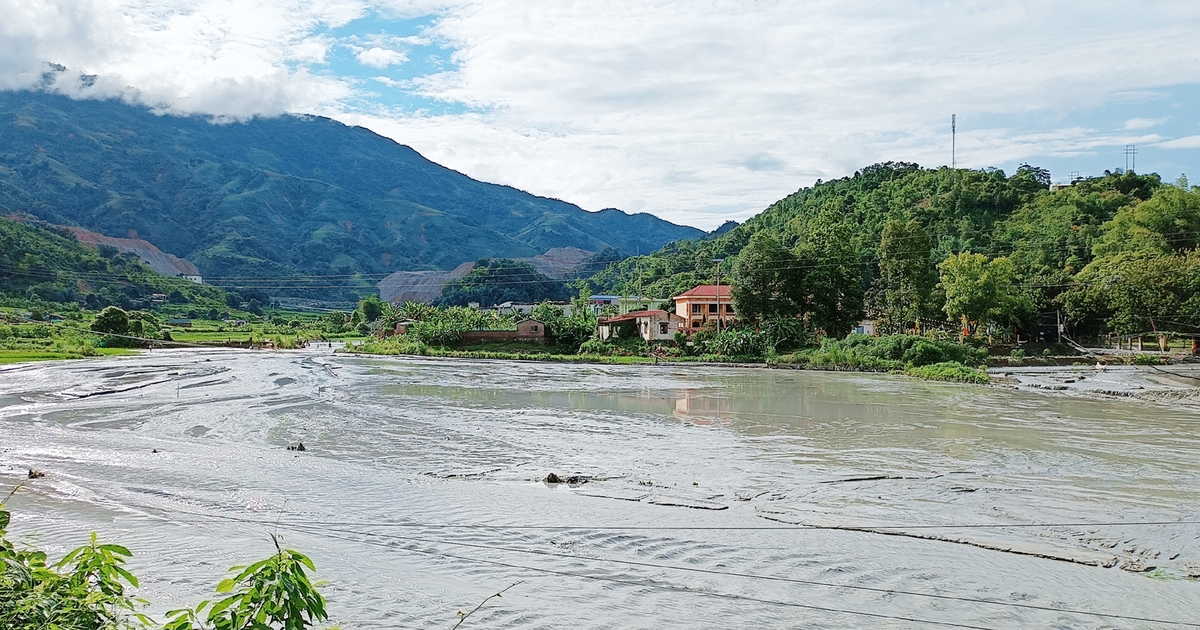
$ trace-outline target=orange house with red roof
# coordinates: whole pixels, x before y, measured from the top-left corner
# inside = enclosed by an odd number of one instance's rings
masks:
[[[732,300],[729,285],[700,285],[673,298],[675,305],[675,313],[685,319],[680,329],[689,334],[696,332],[708,326],[716,327],[718,320],[723,328],[738,321]]]

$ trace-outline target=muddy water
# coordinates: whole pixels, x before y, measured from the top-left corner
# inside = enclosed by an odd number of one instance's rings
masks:
[[[47,472],[13,500],[14,534],[61,552],[93,531],[133,548],[135,569],[156,612],[205,597],[227,567],[269,553],[272,530],[315,558],[334,619],[346,628],[451,627],[457,614],[512,583],[522,582],[470,618],[463,628],[934,627],[949,623],[981,628],[1187,628],[1147,620],[1200,623],[1200,555],[1200,411],[1121,401],[1092,401],[999,389],[925,383],[899,377],[747,369],[583,366],[344,357],[318,353],[156,352],[140,357],[7,368],[0,372],[0,482],[15,484],[31,466]],[[590,478],[587,483],[549,485],[539,481],[549,473]],[[308,451],[285,450],[299,441]]]

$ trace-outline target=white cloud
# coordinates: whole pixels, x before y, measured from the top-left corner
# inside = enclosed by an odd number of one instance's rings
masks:
[[[342,25],[362,15],[368,7],[358,0],[214,0],[202,3],[183,0],[0,0],[0,85],[11,88],[32,86],[38,79],[38,70],[45,61],[60,63],[77,72],[100,75],[101,81],[85,94],[117,95],[173,111],[240,117],[330,106],[351,95],[351,86],[339,78],[315,75],[303,66],[295,68],[291,63],[322,63],[331,43],[312,34],[319,25]],[[60,89],[77,91],[72,82],[60,82]]]
[[[1123,128],[1126,130],[1139,130],[1146,129],[1162,125],[1168,121],[1167,119],[1131,118],[1125,122]]]
[[[1159,143],[1156,146],[1170,149],[1200,149],[1200,135],[1193,135]]]
[[[402,64],[408,60],[406,55],[398,51],[386,49],[377,46],[357,52],[356,57],[360,63],[374,68],[381,69],[390,66]]]
[[[966,166],[995,165],[1036,155],[1078,156],[1135,141],[1183,149],[1192,140],[1145,133],[1161,120],[1132,118],[1118,134],[1075,123],[1048,133],[1033,133],[1014,124],[978,121],[1039,112],[1063,119],[1073,112],[1119,102],[1125,107],[1160,99],[1168,86],[1200,82],[1200,4],[1183,0],[1143,1],[1134,12],[1116,0],[1013,1],[1008,3],[840,0],[757,1],[607,0],[571,4],[555,0],[207,0],[0,0],[0,88],[35,84],[46,60],[72,67],[58,79],[60,88],[82,94],[117,94],[173,110],[237,116],[288,111],[323,113],[372,127],[459,171],[596,209],[609,206],[650,211],[670,219],[712,228],[730,217],[744,218],[802,185],[847,174],[875,161],[904,160],[933,165],[949,162],[948,117],[959,114],[959,161]],[[373,78],[376,82],[473,111],[434,116],[392,114],[385,108],[349,111],[346,104],[372,98],[364,79],[332,76],[325,64],[336,47],[345,46],[371,69],[403,63],[414,47],[435,43],[454,50],[450,70],[414,79]],[[373,13],[412,18],[434,10],[441,17],[417,36],[364,35],[340,43],[321,33]],[[91,88],[78,87],[78,71],[101,76]]]
[[[427,118],[344,116],[387,134],[456,169],[594,208],[638,206],[672,219],[710,227],[730,216],[744,217],[814,179],[839,177],[878,160],[903,160],[935,165],[949,162],[949,116],[959,113],[959,161],[964,166],[988,166],[1033,155],[1089,153],[1105,145],[1139,141],[1133,137],[1075,128],[1043,137],[1016,129],[979,129],[977,121],[986,116],[1048,111],[1057,116],[1103,104],[1116,91],[1127,101],[1161,86],[1200,81],[1200,41],[1194,37],[1200,6],[1181,2],[1142,3],[1136,13],[1115,2],[926,3],[913,0],[881,4],[864,0],[799,2],[697,3],[639,0],[575,3],[492,0],[451,11],[429,34],[452,44],[457,69],[414,81],[426,97],[480,108],[483,113]]]

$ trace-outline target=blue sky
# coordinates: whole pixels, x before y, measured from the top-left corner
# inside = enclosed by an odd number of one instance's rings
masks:
[[[1156,171],[1172,182],[1183,172],[1200,182],[1200,3],[1189,0],[1147,0],[1136,5],[1110,0],[1013,0],[1003,3],[968,0],[810,0],[696,3],[679,0],[436,0],[0,0],[0,90],[33,86],[49,61],[69,66],[56,88],[80,97],[119,97],[167,112],[204,114],[227,120],[292,112],[325,115],[372,129],[470,176],[577,203],[589,211],[615,206],[705,228],[746,218],[799,187],[846,175],[875,162],[899,159],[933,167],[950,162],[950,114],[958,114],[958,164],[971,168],[998,167],[1010,173],[1023,161],[1049,169],[1057,182],[1125,167],[1124,146],[1136,144],[1138,172]],[[80,73],[99,77],[91,87],[79,87]]]

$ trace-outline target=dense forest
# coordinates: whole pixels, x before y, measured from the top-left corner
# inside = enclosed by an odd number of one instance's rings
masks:
[[[613,263],[589,280],[594,290],[669,297],[701,283],[732,282],[743,316],[752,319],[802,315],[818,328],[841,334],[865,314],[877,319],[885,332],[935,325],[984,329],[1000,334],[1046,335],[1056,331],[1060,316],[1074,334],[1173,332],[1188,334],[1200,331],[1200,193],[1183,179],[1168,185],[1157,176],[1117,171],[1052,189],[1047,171],[1026,165],[1010,176],[999,170],[927,169],[906,162],[873,165],[848,177],[803,188],[715,239],[675,242],[654,253]]]

